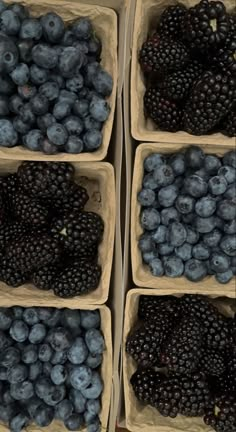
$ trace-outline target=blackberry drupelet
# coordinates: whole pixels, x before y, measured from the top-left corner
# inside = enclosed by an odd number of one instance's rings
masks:
[[[175,39],[176,38],[181,38],[183,35],[184,27],[183,29],[186,13],[187,13],[187,9],[184,5],[179,3],[180,4],[173,5],[166,8],[162,14],[161,17],[159,25],[159,31],[161,36],[171,37]]]
[[[161,130],[165,130],[171,132],[175,132],[180,130],[182,122],[182,110],[178,107],[174,101],[170,101],[163,97],[161,92],[158,88],[150,87],[146,92],[144,96],[144,106],[146,115],[152,119]]]
[[[210,391],[205,375],[201,373],[195,373],[188,377],[180,376],[179,383],[181,391],[181,397],[179,405],[179,411],[182,415],[190,417],[194,417],[203,416],[206,409],[210,406],[211,402],[211,396]]]
[[[10,286],[15,288],[20,286],[24,284],[30,280],[29,274],[21,272],[21,271],[16,269],[10,262],[5,259],[4,258],[1,262],[0,271],[0,280]]]
[[[28,235],[21,236],[12,241],[6,248],[6,257],[11,263],[11,265],[23,272],[32,272],[46,265],[55,263],[59,260],[61,252],[60,248],[57,241],[46,234],[36,235],[38,234],[26,234]]]
[[[51,204],[58,214],[65,214],[71,212],[75,213],[80,211],[83,210],[89,198],[88,194],[85,188],[75,183],[71,182],[71,183],[68,190],[66,194],[61,196],[54,200]]]
[[[159,86],[161,90],[164,97],[170,100],[177,101],[181,101],[186,99],[195,81],[199,78],[203,71],[203,67],[202,64],[195,60],[194,60],[182,70],[174,72],[171,74],[166,76]]]
[[[146,73],[154,72],[163,75],[168,72],[169,72],[181,69],[185,66],[189,59],[189,53],[187,48],[182,42],[173,40],[169,38],[165,38],[155,33],[152,37],[148,38],[141,48],[139,55],[139,61],[143,71]]]
[[[140,297],[139,304],[138,315],[140,319],[149,322],[150,319],[155,320],[162,312],[166,312],[170,314],[172,319],[174,318],[178,318],[179,313],[178,310],[178,297],[168,296],[159,297],[155,296],[147,296],[143,295]]]
[[[236,356],[235,354],[231,354],[227,364],[227,366],[226,370],[217,380],[212,382],[212,386],[216,394],[236,394]]]
[[[221,352],[216,351],[208,348],[203,348],[203,353],[200,359],[199,364],[201,371],[208,375],[217,376],[219,376],[223,374],[226,368],[226,363],[224,357]]]
[[[102,218],[98,214],[91,212],[86,212],[85,211],[74,214],[73,213],[63,217],[55,219],[52,223],[51,231],[53,235],[63,246],[65,251],[74,256],[81,256],[85,250],[85,253],[91,250],[91,247],[100,243],[103,235],[104,225]]]
[[[169,371],[179,375],[188,374],[196,370],[201,356],[202,338],[202,328],[200,322],[196,319],[187,317],[182,319],[180,323],[173,331],[162,348],[161,355],[161,360],[167,367]]]
[[[59,266],[56,264],[52,265],[47,265],[35,271],[32,275],[32,281],[37,288],[43,290],[51,290],[54,279],[57,277],[59,270]]]
[[[230,333],[227,320],[209,300],[199,295],[186,295],[181,298],[180,303],[180,308],[182,309],[182,313],[190,317],[194,317],[199,320],[203,329],[204,333],[204,341],[207,346],[212,349],[220,350],[224,350],[228,346],[230,342]]]
[[[181,397],[181,393],[179,383],[179,378],[173,377],[165,378],[160,384],[155,386],[153,398],[154,400],[153,406],[165,417],[169,417],[174,418],[179,414],[179,405]]]
[[[56,199],[60,198],[70,190],[71,184],[74,174],[74,169],[71,164],[64,162],[57,163],[55,162],[23,162],[18,169],[18,176],[23,189],[33,197],[38,199],[51,198]]]
[[[52,285],[53,290],[56,295],[63,298],[71,298],[75,296],[83,295],[95,290],[98,286],[100,281],[101,273],[101,269],[99,265],[85,262],[82,261],[81,263],[76,263],[69,266],[62,271],[54,281]]]
[[[227,77],[223,74],[216,74],[207,70],[195,84],[192,90],[188,101],[184,111],[184,124],[185,130],[191,134],[201,135],[211,131],[227,114],[229,112],[233,105],[235,97],[235,81],[232,77]]]
[[[199,51],[203,53],[212,48],[216,49],[226,42],[230,29],[229,19],[224,4],[220,1],[214,1],[202,0],[197,5],[189,9],[186,15],[185,24],[185,35],[191,49]]]
[[[160,385],[163,378],[161,374],[150,368],[145,369],[139,369],[131,376],[130,382],[133,388],[136,398],[140,401],[148,404],[153,405],[154,402],[153,397],[155,388]]]
[[[216,432],[236,432],[236,399],[235,395],[227,396],[229,395],[223,395],[220,397],[216,398],[215,402],[212,407],[208,409],[204,417],[204,422],[208,425],[212,427]]]
[[[225,134],[226,135],[230,137],[236,137],[236,106],[228,115],[224,120],[222,126],[223,130]]]

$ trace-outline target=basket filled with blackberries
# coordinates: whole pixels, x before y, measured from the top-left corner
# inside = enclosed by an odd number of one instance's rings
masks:
[[[74,304],[73,297],[80,297],[79,304],[101,304],[106,301],[108,294],[113,252],[115,216],[114,191],[114,175],[113,168],[107,163],[98,163],[93,167],[92,163],[44,162],[9,162],[6,169],[6,161],[2,160],[0,164],[0,171],[4,169],[4,173],[0,177],[0,197],[1,201],[0,226],[0,292],[2,297],[17,299],[24,297],[50,301],[67,301],[69,306]]]
[[[111,347],[111,324],[110,311],[104,305],[97,309],[58,309],[51,307],[18,306],[0,307],[0,345],[1,349],[0,360],[0,429],[15,432],[36,430],[55,431],[74,431],[101,432],[107,425],[111,393],[112,375],[111,362],[112,358]]]
[[[221,284],[225,285],[224,289],[235,294],[236,256],[236,151],[223,148],[213,147],[188,146],[164,144],[143,144],[137,147],[134,172],[132,196],[132,220],[131,227],[133,276],[136,284],[140,286],[154,288],[165,286],[172,284],[182,290],[187,289],[196,289],[198,284],[204,290],[216,290],[219,294],[222,290]]]
[[[190,143],[198,143],[201,136],[201,143],[219,144],[223,141],[234,145],[236,134],[236,25],[235,2],[229,0],[225,1],[205,0],[175,2],[171,1],[139,0],[137,5],[133,38],[133,50],[131,84],[131,100],[132,134],[134,138],[143,141],[179,142],[183,140]]]
[[[173,289],[174,295],[167,295],[164,289],[161,294],[153,294],[152,290],[132,289],[127,296],[124,331],[123,356],[124,384],[127,428],[132,431],[144,430],[148,432],[166,431],[170,432],[178,430],[190,432],[235,432],[236,428],[236,311],[234,298],[219,297],[214,299],[200,295],[176,295],[177,290]]]
[[[0,155],[5,158],[14,156],[19,159],[100,160],[104,159],[108,150],[114,116],[117,73],[117,58],[116,47],[117,43],[116,14],[109,8],[87,6],[70,2],[63,4],[55,2],[51,7],[42,1],[39,6],[31,1],[12,3],[0,0]]]

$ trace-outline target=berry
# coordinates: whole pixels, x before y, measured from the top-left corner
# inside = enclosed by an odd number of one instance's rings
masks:
[[[161,17],[159,25],[159,30],[161,35],[164,36],[170,37],[177,38],[181,37],[183,33],[183,29],[184,21],[187,11],[187,9],[184,5],[180,4],[175,4],[177,5],[167,7],[162,14]]]
[[[84,385],[82,386],[81,391],[82,395],[87,399],[95,399],[99,398],[103,390],[103,383],[100,376],[98,372],[94,371],[92,373],[91,381],[90,385],[85,387]]]
[[[55,13],[51,12],[43,16],[42,17],[40,21],[42,26],[43,34],[44,37],[46,41],[51,43],[54,44],[60,41],[64,34],[65,30],[65,26],[63,21],[61,17]]]
[[[184,270],[184,265],[181,259],[181,258],[173,256],[169,256],[171,257],[167,257],[165,261],[164,259],[164,267],[165,275],[169,277],[179,277],[183,274]]]
[[[54,329],[50,330],[50,331],[48,335],[48,341],[53,349],[57,352],[60,352],[66,349],[69,349],[71,345],[71,336],[69,331],[63,327],[57,327]]]
[[[230,269],[224,272],[218,273],[216,275],[216,279],[219,283],[224,284],[226,284],[230,282],[234,275],[233,271]]]
[[[8,120],[4,119],[0,119],[0,146],[7,147],[13,147],[17,144],[18,136],[17,132],[14,129],[12,123]]]
[[[52,112],[55,119],[59,121],[63,120],[64,118],[70,115],[71,109],[70,105],[64,102],[57,102],[54,106],[53,111],[54,112]]]
[[[17,342],[23,342],[27,340],[29,332],[29,329],[25,322],[24,322],[20,320],[14,320],[9,331],[11,338]]]
[[[150,209],[146,208],[148,209],[144,209],[141,214],[141,224],[143,228],[149,231],[156,229],[159,226],[160,222],[160,215],[158,211],[152,208]]]
[[[31,129],[24,137],[24,145],[29,149],[35,151],[40,151],[41,149],[42,144],[43,136],[40,130],[36,129]]]
[[[164,275],[164,268],[161,260],[155,257],[156,258],[151,259],[150,263],[149,264],[150,270],[153,276],[155,276],[159,277]]]
[[[196,259],[191,259],[186,262],[185,267],[184,274],[186,278],[192,282],[198,282],[202,280],[206,277],[207,273],[207,268],[204,262],[200,261]]]
[[[206,155],[205,158],[204,162],[204,166],[207,172],[208,172],[213,175],[216,175],[218,171],[222,165],[221,166],[221,161],[217,156],[213,155]]]
[[[40,43],[36,45],[35,45],[32,50],[32,57],[35,64],[40,67],[47,69],[53,69],[57,66],[58,62],[58,55],[54,47],[48,45],[44,43]]]
[[[199,243],[193,246],[192,250],[192,254],[193,258],[197,259],[198,260],[205,260],[209,258],[210,256],[210,251],[208,247],[202,242],[199,242]]]
[[[64,421],[69,417],[72,415],[74,408],[72,402],[67,399],[65,399],[59,403],[56,407],[55,413],[55,417],[59,419],[60,420]]]
[[[8,74],[14,70],[18,62],[18,58],[19,56],[17,48],[13,41],[9,38],[4,37],[0,38],[0,73],[3,74]]]
[[[181,124],[182,112],[181,110],[174,101],[171,101],[162,96],[161,92],[158,88],[154,87],[150,87],[146,92],[144,96],[144,104],[146,115],[152,119],[155,123],[161,130],[165,130],[171,132],[175,132],[181,129]]]
[[[41,267],[33,273],[32,278],[34,285],[38,288],[42,290],[50,290],[52,286],[53,281],[56,276],[58,272],[58,268],[57,265],[46,265],[48,266]]]
[[[200,198],[196,203],[195,208],[196,213],[201,217],[206,217],[206,218],[211,216],[215,213],[216,209],[216,202],[214,198],[210,196]]]
[[[85,362],[86,359],[88,355],[88,350],[85,344],[83,339],[81,337],[77,337],[73,343],[68,351],[67,355],[68,359],[72,364],[79,365]],[[94,331],[94,329],[90,330],[93,331]],[[88,349],[89,347],[87,343]],[[97,352],[94,353],[97,354]],[[103,351],[102,349],[102,351],[101,354]]]
[[[29,39],[37,41],[41,38],[42,34],[42,28],[41,24],[39,20],[34,18],[27,18],[22,22],[20,32],[20,38],[23,39]]]
[[[72,31],[76,38],[80,40],[85,40],[90,39],[92,32],[92,26],[91,21],[87,18],[80,18],[74,22],[72,26]]]
[[[64,126],[58,123],[55,123],[48,127],[47,132],[48,139],[54,144],[57,146],[61,146],[65,145],[66,141],[67,141],[68,135],[67,131]]]
[[[46,328],[43,323],[39,323],[32,326],[29,333],[29,341],[33,344],[37,344],[41,343],[44,339],[46,335]]]
[[[105,97],[107,97],[111,95],[113,87],[113,80],[111,75],[107,72],[103,70],[99,70],[97,74],[93,76],[93,85],[96,91],[101,95]]]
[[[53,408],[46,405],[42,403],[42,404],[38,406],[34,414],[34,420],[36,424],[37,425],[41,427],[45,427],[50,425],[54,417],[54,412]]]
[[[99,148],[102,144],[102,133],[98,130],[90,130],[85,133],[83,137],[83,141],[85,148],[86,151],[93,151]]]
[[[1,13],[0,22],[0,29],[5,35],[10,36],[15,36],[18,34],[21,25],[20,20],[16,13],[14,11],[7,9],[9,10],[5,10]]]
[[[65,423],[65,427],[70,431],[76,431],[80,429],[82,424],[83,424],[83,417],[81,415],[77,414],[73,414],[67,418],[64,423]]]
[[[170,207],[174,204],[176,199],[178,195],[178,190],[176,186],[174,185],[170,185],[160,189],[158,193],[158,200],[159,204],[163,207]]]
[[[91,101],[89,107],[89,111],[92,118],[98,122],[104,122],[108,119],[110,112],[110,107],[106,101],[106,100],[99,97],[94,96]]]
[[[39,87],[39,93],[45,97],[51,102],[58,98],[59,94],[59,87],[57,83],[53,81],[47,81]]]
[[[38,66],[34,64],[32,66],[31,64],[29,71],[30,75],[30,79],[32,83],[39,86],[45,83],[48,79],[48,71],[45,69],[41,68]]]
[[[195,207],[195,199],[192,197],[188,195],[181,195],[181,194],[177,196],[175,203],[176,208],[180,214],[187,214],[192,213]]]
[[[1,353],[0,358],[0,364],[2,367],[9,368],[19,363],[21,358],[20,353],[17,349],[13,347],[10,347]]]
[[[20,400],[25,399],[23,400],[30,399],[34,394],[34,389],[32,383],[28,381],[22,381],[24,382],[13,384],[11,384],[10,390],[12,397],[16,400]]]
[[[66,381],[67,377],[67,373],[65,367],[62,365],[56,365],[52,368],[51,373],[51,378],[52,382],[56,385],[60,385],[64,383]]]
[[[192,175],[190,176],[185,178],[184,185],[187,193],[191,195],[191,196],[195,198],[199,198],[206,195],[207,194],[208,186],[206,182],[200,177],[196,175]]]
[[[31,108],[33,113],[38,116],[46,114],[48,111],[49,106],[48,99],[42,94],[37,94],[31,98],[30,103]]]
[[[17,364],[7,370],[7,378],[10,383],[13,384],[21,383],[27,379],[28,373],[28,369],[25,365],[21,364]]]
[[[13,71],[12,71],[10,75],[14,83],[18,86],[23,86],[27,84],[29,80],[29,75],[30,75],[28,66],[24,63],[19,63]]]
[[[26,364],[32,364],[36,362],[38,358],[38,351],[36,347],[32,345],[26,345],[23,349],[21,355],[22,362]],[[29,336],[30,338],[30,335]]]
[[[187,237],[187,233],[185,229],[184,225],[178,222],[174,222],[169,225],[167,233],[167,239],[170,245],[176,247],[180,246],[186,241]]]
[[[17,416],[12,417],[9,423],[10,430],[13,432],[21,432],[24,428],[28,426],[30,420],[27,414],[23,412],[20,413],[16,415]]]
[[[86,331],[85,336],[85,341],[87,346],[89,350],[92,355],[101,354],[102,354],[105,348],[105,344],[103,335],[101,334],[100,330],[94,329],[90,329]]]
[[[221,240],[220,244],[220,248],[227,256],[232,257],[236,256],[236,238],[235,236],[225,235]]]

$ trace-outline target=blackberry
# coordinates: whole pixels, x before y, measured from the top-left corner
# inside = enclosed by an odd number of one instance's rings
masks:
[[[210,303],[208,299],[203,297],[199,295],[186,295],[181,298],[180,303],[180,307],[185,315],[198,319],[202,326],[204,333],[204,339],[207,347],[218,350],[223,350],[229,345],[230,341],[230,333],[226,317],[224,317],[212,303]]]
[[[155,388],[160,385],[163,378],[161,374],[150,368],[145,369],[138,369],[132,376],[130,380],[133,390],[137,399],[141,402],[147,403],[148,404],[153,405],[153,397]]]
[[[73,213],[63,217],[55,219],[52,224],[52,227],[51,231],[53,235],[63,246],[65,251],[74,256],[81,256],[83,251],[89,251],[92,246],[101,242],[104,228],[104,224],[101,218],[98,214],[91,212],[87,212],[83,211],[73,215]]]
[[[1,262],[0,275],[0,280],[6,284],[12,287],[18,287],[24,284],[30,280],[29,274],[21,272],[22,271],[18,270],[13,266],[11,262],[10,262],[5,259],[4,258]]]
[[[204,374],[200,373],[195,373],[188,377],[183,376],[179,378],[179,383],[181,391],[181,397],[179,405],[179,411],[182,415],[190,417],[199,417],[204,415],[206,409],[210,406],[211,402],[211,396],[209,387],[206,379]]]
[[[187,48],[182,42],[173,40],[169,38],[165,38],[155,33],[151,38],[148,38],[141,48],[139,55],[139,61],[143,71],[146,73],[154,72],[163,75],[168,72],[177,70],[181,69],[185,66],[189,59],[189,53]]]
[[[236,355],[231,355],[231,356],[227,364],[226,370],[225,371],[217,380],[212,383],[213,384],[213,388],[216,394],[236,394]]]
[[[168,378],[164,378],[162,382],[155,386],[153,397],[154,401],[153,406],[159,411],[162,416],[174,418],[179,414],[179,405],[181,397],[181,393],[179,383],[179,378],[173,377]]]
[[[191,94],[184,111],[184,126],[186,131],[192,134],[201,135],[211,131],[227,114],[233,105],[235,94],[235,82],[233,78],[224,76],[224,74],[215,74],[207,70],[200,78],[193,87]]]
[[[230,137],[236,137],[236,106],[233,111],[232,110],[224,120],[222,126],[222,128],[224,132],[224,134]]]
[[[186,99],[195,81],[199,78],[203,71],[203,67],[202,64],[195,60],[194,60],[182,70],[174,72],[171,74],[166,76],[164,80],[160,83],[159,87],[161,90],[164,97],[171,100],[176,101],[181,101]]]
[[[86,294],[94,290],[98,287],[100,281],[101,273],[101,269],[99,265],[85,262],[76,263],[69,266],[62,271],[54,281],[52,285],[55,295],[64,298],[72,298],[72,297]]]
[[[23,162],[18,169],[18,174],[23,190],[25,190],[27,194],[38,199],[50,198],[55,199],[60,198],[69,191],[74,174],[74,169],[72,165],[65,162],[55,163],[57,162]]]
[[[61,251],[57,241],[46,234],[38,235],[28,234],[15,239],[11,241],[11,243],[7,246],[6,251],[6,257],[11,263],[11,265],[23,272],[32,272],[46,265],[51,264],[59,260],[60,255]]]
[[[235,395],[228,396],[223,394],[223,396],[216,398],[214,405],[207,411],[204,417],[204,422],[208,425],[212,427],[216,432],[236,432],[236,399]]]
[[[204,53],[209,49],[213,48],[215,49],[225,43],[230,30],[230,25],[228,16],[224,4],[220,1],[215,1],[201,0],[199,4],[189,9],[186,15],[185,24],[185,35],[191,49],[201,51],[199,52]]]
[[[22,223],[15,221],[16,222],[11,222],[1,225],[0,226],[0,250],[5,250],[6,246],[13,240],[18,237],[27,234],[29,231],[29,227],[26,225],[20,224]]]
[[[71,212],[78,212],[84,209],[85,206],[89,198],[87,191],[85,188],[75,183],[71,182],[71,183],[67,192],[65,195],[58,197],[58,199],[54,200],[53,201],[53,207],[59,215],[60,214],[65,214]]]
[[[140,297],[139,304],[138,314],[139,318],[143,320],[148,322],[150,319],[154,320],[159,317],[157,316],[164,311],[170,314],[173,318],[178,316],[178,298],[171,296],[146,296],[144,295]]]
[[[18,183],[18,179],[16,174],[11,174],[4,177],[0,177],[0,184],[2,192],[2,194],[4,202],[4,207],[7,215],[10,216],[11,210],[11,197],[15,195],[18,191],[19,186]]]
[[[26,223],[34,225],[47,225],[48,222],[49,212],[45,206],[41,205],[41,203],[36,200],[29,197],[25,194],[21,193],[17,193],[9,197],[11,212],[14,218],[22,222],[22,223]]]
[[[0,189],[0,223],[1,225],[4,221],[5,217],[5,205],[4,194],[2,189]]]
[[[39,289],[44,290],[50,290],[52,287],[53,282],[56,278],[58,274],[59,268],[60,267],[55,264],[53,265],[47,265],[35,271],[32,275],[32,281],[35,286]]]
[[[200,368],[205,374],[215,376],[219,376],[223,374],[226,368],[226,365],[224,357],[221,352],[220,352],[207,348],[203,350],[203,353],[200,359],[199,366]]]
[[[169,371],[179,375],[188,374],[196,370],[201,356],[202,338],[202,330],[200,322],[193,318],[186,317],[182,319],[179,325],[174,330],[162,348],[161,357],[162,362],[166,365]]]
[[[149,367],[156,366],[161,364],[160,359],[161,347],[163,343],[166,339],[172,327],[172,322],[168,321],[169,316],[162,312],[155,321],[153,321],[144,324],[139,328],[130,334],[127,339],[126,346],[126,352],[132,356],[139,366],[144,367]]]
[[[184,28],[183,27],[187,10],[187,9],[183,4],[179,3],[180,4],[173,5],[166,8],[162,14],[161,17],[159,25],[159,31],[161,36],[171,37],[176,38],[180,38],[182,37]]]
[[[175,132],[181,129],[182,119],[182,110],[178,107],[174,101],[170,101],[163,97],[161,92],[158,88],[150,87],[146,92],[144,96],[144,104],[145,112],[146,116],[151,118],[161,130],[165,130],[171,132]]]

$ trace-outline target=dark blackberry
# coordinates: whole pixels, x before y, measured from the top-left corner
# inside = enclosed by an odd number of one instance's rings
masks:
[[[49,212],[48,209],[35,199],[33,199],[22,193],[17,193],[9,198],[11,208],[11,212],[14,218],[20,221],[20,222],[35,225],[47,225],[48,223]]]
[[[24,284],[30,280],[29,274],[21,272],[21,271],[16,269],[11,263],[5,259],[4,258],[1,262],[0,271],[0,280],[8,285],[12,287],[18,287]]]
[[[162,382],[155,386],[153,397],[154,402],[153,405],[164,417],[168,417],[175,418],[179,413],[179,405],[181,397],[181,393],[179,383],[179,378],[173,377],[169,378],[165,378]]]
[[[5,250],[6,246],[13,240],[19,237],[20,236],[27,234],[29,231],[29,227],[20,223],[15,221],[16,222],[11,222],[6,224],[0,225],[0,250]]]
[[[199,367],[205,374],[215,376],[219,376],[223,374],[226,368],[226,363],[224,357],[222,353],[208,348],[204,348],[203,353],[200,359],[199,366]]]
[[[5,217],[5,202],[3,190],[0,187],[0,223],[1,225],[4,221]]]
[[[103,233],[104,227],[103,221],[99,215],[95,213],[91,212],[87,212],[83,211],[75,214],[70,214],[64,217],[58,218],[53,221],[51,231],[53,235],[63,246],[65,251],[74,256],[81,256],[85,251],[85,253],[89,252],[94,245],[98,245],[101,241]]]
[[[11,265],[23,272],[32,272],[37,269],[46,265],[51,264],[58,261],[60,256],[61,251],[57,241],[46,234],[43,233],[42,235],[30,234],[25,235],[15,239],[7,246],[6,251],[6,257],[11,263]]]
[[[51,290],[54,279],[58,276],[59,268],[60,267],[55,264],[53,265],[49,265],[42,267],[36,271],[32,274],[32,281],[35,286],[39,289],[44,290]]]
[[[198,50],[203,53],[212,48],[216,49],[226,42],[230,29],[229,19],[224,4],[220,1],[214,1],[202,0],[197,5],[189,9],[186,15],[185,24],[185,35],[191,49]]]
[[[216,432],[236,432],[236,399],[235,395],[228,396],[224,395],[216,399],[215,402],[211,408],[207,411],[204,417],[204,422],[208,425],[212,427]]]
[[[70,190],[71,185],[74,175],[74,169],[71,164],[64,162],[57,163],[55,162],[23,162],[18,169],[18,174],[22,187],[26,192],[29,195],[38,199],[50,198],[54,199],[59,199]]]
[[[194,82],[199,78],[203,71],[203,65],[197,61],[193,61],[182,70],[174,72],[171,74],[166,76],[159,86],[161,90],[164,97],[171,100],[177,101],[181,101],[187,98],[192,87]]]
[[[178,298],[171,296],[147,296],[143,295],[140,297],[139,304],[138,315],[140,319],[149,322],[150,319],[154,320],[159,317],[157,316],[164,311],[168,313],[173,317],[178,317]]]
[[[232,77],[227,77],[223,74],[215,74],[207,70],[196,83],[193,88],[184,111],[184,126],[186,131],[195,135],[201,135],[211,131],[227,114],[233,105],[235,94],[235,81]]]
[[[166,339],[172,327],[172,323],[169,319],[169,315],[162,312],[156,319],[144,324],[139,328],[135,331],[131,332],[127,339],[126,346],[126,352],[132,356],[139,366],[144,367],[148,367],[157,366],[161,364],[160,359],[161,347],[163,343]]]
[[[150,368],[145,369],[138,369],[132,376],[130,380],[133,390],[137,399],[141,402],[153,405],[154,402],[153,397],[155,388],[160,385],[163,378],[163,375]]]
[[[226,370],[217,380],[213,381],[212,385],[214,390],[216,394],[236,394],[236,354],[231,354],[231,355],[228,361]]]
[[[209,348],[219,350],[223,350],[229,345],[230,341],[230,333],[227,320],[209,300],[199,295],[186,295],[181,298],[180,303],[180,307],[185,315],[192,317],[199,320],[203,329],[204,333],[204,339],[206,344]]]
[[[202,338],[202,330],[200,322],[193,318],[186,317],[182,319],[179,325],[174,330],[163,346],[161,354],[161,360],[167,367],[169,371],[179,375],[188,374],[196,370],[201,356]]]
[[[80,211],[83,210],[89,198],[87,191],[85,188],[75,183],[71,182],[70,186],[66,194],[53,201],[53,206],[57,213],[60,214],[65,214],[71,212],[75,213]]]
[[[163,97],[161,92],[158,88],[150,87],[146,92],[144,96],[144,104],[145,112],[146,116],[151,118],[161,130],[163,130],[171,132],[175,132],[181,129],[182,119],[182,110],[178,107],[174,101],[170,101]]]
[[[161,37],[157,34],[155,34],[144,43],[140,51],[139,56],[139,61],[142,69],[145,73],[156,72],[159,74],[164,75],[165,73],[181,69],[185,66],[189,59],[189,53],[187,48],[182,42],[173,40],[168,38]]]
[[[63,298],[71,298],[75,296],[83,295],[95,290],[98,286],[100,281],[101,273],[101,269],[99,265],[85,262],[73,264],[69,266],[62,271],[54,281],[52,287],[55,294],[56,295]]]
[[[0,184],[3,196],[4,201],[4,205],[6,212],[6,213],[10,218],[11,214],[11,197],[15,195],[18,192],[19,186],[18,178],[16,174],[12,174],[2,177],[0,177]]]
[[[203,416],[206,410],[211,404],[211,395],[209,387],[206,379],[204,374],[200,373],[195,373],[188,377],[183,376],[179,377],[179,383],[181,391],[181,397],[179,405],[179,412],[183,415],[189,417],[198,417]]]
[[[228,115],[223,121],[222,127],[224,134],[230,137],[236,137],[236,106]]]
[[[173,5],[166,8],[162,14],[161,17],[159,25],[159,31],[162,37],[163,36],[176,38],[180,38],[182,37],[184,28],[183,27],[187,10],[187,9],[183,4],[179,3],[180,4]]]

